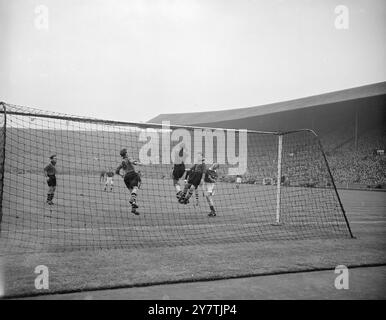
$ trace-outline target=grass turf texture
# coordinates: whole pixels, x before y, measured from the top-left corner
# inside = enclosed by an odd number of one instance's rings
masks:
[[[350,266],[386,264],[386,215],[386,192],[340,191],[356,239],[327,239],[264,241],[217,244],[206,244],[136,249],[80,250],[61,253],[45,253],[1,256],[1,266],[4,286],[3,290],[6,297],[62,292],[69,292],[119,287],[143,286],[158,283],[169,283],[238,277],[321,269],[333,268],[340,264]],[[50,272],[50,289],[43,292],[34,288],[35,277],[34,268],[38,265],[46,265]]]
[[[276,216],[276,186],[264,186],[244,184],[238,190],[233,183],[220,183],[216,185],[214,200],[218,216],[214,218],[208,218],[209,208],[200,188],[200,204],[197,208],[191,204],[185,206],[178,203],[175,196],[175,190],[170,179],[145,179],[138,194],[138,200],[140,216],[136,217],[130,213],[129,194],[121,178],[116,177],[113,192],[104,192],[98,176],[83,176],[59,175],[54,207],[45,204],[46,183],[42,176],[31,174],[16,175],[7,173],[5,177],[5,196],[3,202],[3,215],[1,240],[7,245],[20,247],[22,252],[37,251],[46,252],[78,249],[147,248],[162,246],[217,244],[262,240],[295,240],[299,239],[349,237],[348,230],[332,189],[289,187],[282,187],[282,220],[284,224],[279,227],[272,226]]]

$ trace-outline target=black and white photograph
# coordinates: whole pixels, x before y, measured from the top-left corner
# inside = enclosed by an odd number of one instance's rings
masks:
[[[256,312],[258,302],[270,300],[386,300],[386,2],[382,0],[92,0],[0,0],[0,300],[126,300],[145,319],[248,319],[247,310]]]

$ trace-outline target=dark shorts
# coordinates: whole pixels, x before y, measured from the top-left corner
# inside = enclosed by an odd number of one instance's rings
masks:
[[[188,181],[189,182],[187,183],[192,185],[197,189],[198,186],[200,185],[202,177],[202,174],[191,174],[189,177]]]
[[[140,176],[135,172],[128,172],[124,177],[124,181],[127,187],[127,188],[132,189],[139,186],[139,182],[141,181]]]
[[[54,176],[49,176],[49,179],[47,181],[48,186],[51,187],[56,187],[56,177]]]
[[[173,169],[172,176],[174,180],[178,180],[181,179],[185,172],[185,165],[183,162],[182,164],[178,164],[174,165]]]

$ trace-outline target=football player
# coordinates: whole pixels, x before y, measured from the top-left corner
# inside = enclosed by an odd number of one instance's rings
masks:
[[[132,208],[131,212],[136,215],[140,215],[139,214],[136,209],[138,208],[137,201],[137,193],[139,185],[141,179],[138,173],[134,170],[134,165],[142,165],[138,161],[128,158],[127,149],[123,149],[120,151],[120,155],[122,158],[122,163],[118,167],[115,172],[117,174],[122,176],[124,180],[126,186],[130,192],[130,198],[129,203],[131,204]],[[121,171],[123,172],[121,175]]]
[[[206,158],[201,157],[201,163],[194,164],[187,172],[186,175],[186,182],[184,188],[184,189],[179,200],[179,202],[185,204],[189,203],[189,200],[193,193],[193,192],[197,191],[198,186],[201,184],[201,181],[206,170],[205,159]],[[198,203],[198,192],[196,192],[196,200]]]
[[[236,178],[236,188],[239,189],[239,187],[242,181],[242,179],[241,175],[237,175]]]
[[[176,154],[174,160],[173,170],[172,172],[173,184],[176,190],[176,196],[178,200],[179,200],[182,194],[180,183],[179,181],[183,176],[185,172],[185,164],[184,162],[187,157],[187,153],[185,151],[185,145],[183,142],[180,146],[180,150]]]
[[[213,201],[214,190],[215,184],[216,183],[218,178],[217,170],[219,167],[219,163],[215,163],[207,169],[205,173],[204,180],[205,185],[204,186],[205,191],[206,195],[205,195],[211,211],[208,215],[210,217],[214,217],[217,215],[216,214]]]
[[[105,184],[104,191],[107,191],[108,185],[110,185],[110,191],[114,190],[113,189],[113,182],[114,172],[112,168],[111,168],[105,173],[106,179]]]
[[[47,204],[52,205],[54,204],[52,200],[53,200],[56,187],[57,183],[56,182],[56,174],[57,172],[56,167],[57,159],[56,155],[52,155],[48,158],[50,159],[50,163],[44,168],[44,172],[49,189],[48,188],[47,199]]]

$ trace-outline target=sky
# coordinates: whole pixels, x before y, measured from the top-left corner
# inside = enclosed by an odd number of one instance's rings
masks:
[[[173,113],[222,110],[254,106],[293,99],[379,82],[386,80],[386,0],[349,0],[343,1],[321,0],[264,0],[114,0],[0,0],[0,101],[74,115],[133,122],[147,121],[161,113]]]

